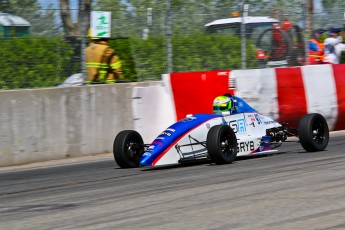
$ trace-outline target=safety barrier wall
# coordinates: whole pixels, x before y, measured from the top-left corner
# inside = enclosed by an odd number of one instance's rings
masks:
[[[165,105],[170,103],[176,115],[176,120],[171,117],[164,118],[171,123],[183,118],[188,114],[203,113],[212,113],[212,102],[215,97],[227,93],[231,93],[241,97],[260,113],[271,117],[282,123],[288,122],[292,126],[296,126],[303,115],[309,113],[320,113],[325,117],[331,130],[341,130],[345,129],[345,64],[337,65],[315,65],[287,68],[270,68],[247,70],[192,72],[174,73],[165,76],[164,84],[169,90],[161,91],[172,95],[166,97]],[[155,122],[149,124],[151,130],[164,130],[168,126],[166,121],[164,124]],[[147,115],[144,111],[143,113],[137,115],[138,119],[135,128],[144,127],[146,123],[141,123]],[[159,134],[159,131],[154,135],[150,135],[146,132],[144,136],[147,141],[152,141],[155,136]],[[151,96],[156,97],[161,96],[152,94]]]
[[[18,165],[33,162],[112,152],[112,145],[115,135],[120,131],[126,129],[134,129],[141,133],[145,142],[150,142],[164,129],[174,122],[190,114],[212,112],[212,102],[215,96],[226,93],[230,93],[240,96],[261,113],[271,116],[281,122],[292,120],[297,120],[306,113],[318,112],[325,116],[332,131],[345,129],[345,65],[316,65],[291,68],[287,68],[223,71],[215,71],[184,73],[175,73],[168,75],[163,75],[163,81],[137,83],[60,88],[0,92],[0,166]]]
[[[112,152],[112,145],[115,135],[120,131],[126,129],[133,129],[133,115],[131,99],[134,87],[161,85],[161,82],[143,82],[141,83],[126,83],[110,85],[100,85],[64,88],[52,88],[31,90],[5,91],[0,92],[0,166],[17,165],[48,160]]]
[[[325,117],[331,130],[341,130],[345,128],[345,64],[339,65],[313,65],[291,68],[262,69],[254,70],[241,70],[233,71],[231,76],[236,78],[236,94],[244,99],[251,104],[260,112],[271,116],[281,122],[289,122],[296,123],[305,113],[320,113]]]

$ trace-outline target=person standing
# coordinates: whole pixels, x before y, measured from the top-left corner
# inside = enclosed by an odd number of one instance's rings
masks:
[[[343,48],[344,44],[342,44],[342,38],[340,35],[341,30],[339,29],[331,29],[329,33],[331,37],[327,38],[324,42],[325,50],[325,56],[324,63],[329,64],[339,64],[340,60],[340,53]]]
[[[319,29],[314,31],[313,32],[313,39],[310,39],[308,42],[309,52],[309,64],[322,64],[325,56],[324,55],[324,44],[321,40],[322,34],[326,31]]]
[[[86,67],[87,71],[86,82],[87,84],[98,83],[109,83],[107,84],[115,83],[119,79],[123,79],[122,67],[120,59],[116,54],[115,50],[114,50],[109,46],[107,38],[103,38],[93,37],[89,45],[85,50],[86,62]]]

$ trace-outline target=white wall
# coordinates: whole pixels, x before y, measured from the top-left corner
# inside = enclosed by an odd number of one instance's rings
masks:
[[[164,84],[151,87],[136,87],[133,92],[133,114],[134,118],[133,122],[134,130],[138,131],[142,136],[145,143],[151,143],[163,130],[171,125],[176,122],[176,114],[175,107],[173,99],[173,94],[171,90],[169,82],[170,80],[168,75],[163,75]]]

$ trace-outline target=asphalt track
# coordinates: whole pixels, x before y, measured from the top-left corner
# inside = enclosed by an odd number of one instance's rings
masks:
[[[157,170],[143,169],[119,169],[110,154],[85,160],[62,161],[26,167],[13,167],[0,169],[0,229],[50,229],[175,229],[266,229],[345,229],[345,133],[336,133],[331,136],[327,151],[311,153],[306,153],[298,143],[287,143],[279,149],[281,153],[263,157],[242,158],[229,165],[215,165],[205,162],[179,167],[162,168]]]

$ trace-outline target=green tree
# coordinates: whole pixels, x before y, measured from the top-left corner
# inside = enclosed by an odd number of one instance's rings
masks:
[[[91,6],[92,0],[79,0],[78,3],[78,9],[71,9],[70,6],[70,1],[68,0],[59,0],[60,4],[60,14],[63,26],[64,34],[67,36],[74,36],[81,35],[85,36],[87,34],[87,30],[90,26],[90,16]],[[73,21],[72,18],[72,11],[77,11],[77,21]]]
[[[38,37],[32,38],[21,38],[6,40],[2,40],[2,46],[0,46],[0,59],[2,60],[0,63],[0,89],[32,88],[39,87],[55,86],[63,81],[67,76],[67,69],[69,66],[73,52],[71,48],[68,44],[62,42],[61,38]]]

